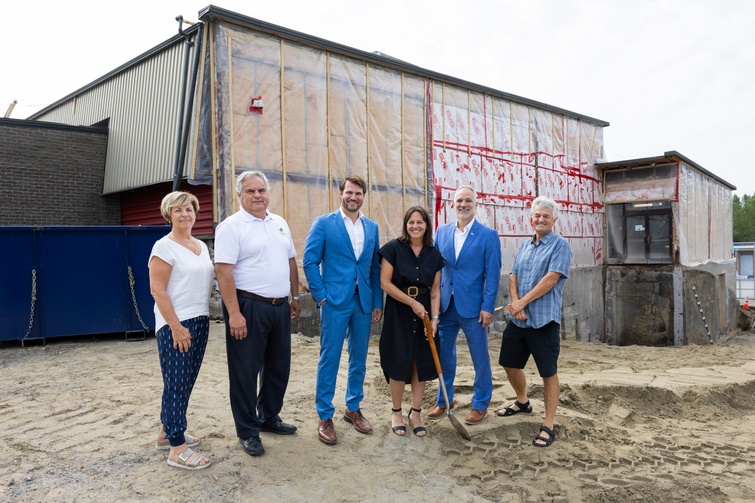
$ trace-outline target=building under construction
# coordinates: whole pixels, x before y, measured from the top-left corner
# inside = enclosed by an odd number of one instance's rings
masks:
[[[436,226],[455,219],[452,200],[456,186],[470,184],[479,192],[477,219],[499,232],[504,265],[501,272],[500,306],[506,304],[508,277],[518,245],[530,238],[529,203],[540,194],[556,200],[562,209],[555,230],[568,239],[573,252],[572,272],[566,287],[562,325],[564,337],[613,343],[665,345],[708,342],[728,333],[735,321],[735,271],[732,259],[732,186],[674,150],[660,156],[606,163],[603,142],[604,121],[434,72],[381,54],[364,52],[209,5],[199,13],[199,22],[159,45],[29,118],[72,125],[107,127],[109,135],[101,197],[120,197],[122,224],[160,224],[159,201],[172,187],[186,186],[200,198],[202,209],[195,232],[211,241],[214,226],[238,208],[233,179],[243,170],[263,170],[271,181],[270,210],[287,218],[301,260],[305,238],[315,217],[338,207],[338,182],[349,173],[363,176],[370,186],[363,211],[379,224],[383,243],[399,235],[404,209],[417,204],[429,207]]]

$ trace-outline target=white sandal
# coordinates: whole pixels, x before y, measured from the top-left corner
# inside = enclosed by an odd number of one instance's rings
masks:
[[[179,455],[179,461],[174,461],[168,458],[167,462],[169,466],[189,470],[200,470],[206,468],[212,464],[211,460],[207,457],[196,452],[189,448]],[[199,465],[199,463],[206,459],[207,463]],[[191,460],[192,456],[195,456]]]

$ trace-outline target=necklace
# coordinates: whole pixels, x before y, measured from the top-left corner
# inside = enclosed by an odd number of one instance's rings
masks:
[[[198,241],[192,237],[189,237],[190,241],[183,240],[183,241],[180,240],[172,233],[168,235],[170,239],[187,249],[197,256],[201,255],[201,246]]]

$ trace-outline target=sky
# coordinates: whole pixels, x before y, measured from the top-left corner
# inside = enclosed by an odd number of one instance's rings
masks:
[[[655,157],[673,149],[734,186],[738,195],[755,194],[755,161],[743,148],[755,141],[755,49],[751,25],[755,17],[755,2],[746,0],[470,0],[464,3],[445,0],[385,0],[378,2],[342,0],[256,2],[232,0],[217,0],[215,6],[368,52],[378,51],[423,68],[609,122],[604,131],[605,161]],[[178,33],[177,15],[194,22],[208,0],[135,0],[96,7],[88,0],[12,1],[3,7],[4,21],[0,34],[0,114],[4,116],[12,100],[18,100],[10,118],[22,119],[82,87]]]

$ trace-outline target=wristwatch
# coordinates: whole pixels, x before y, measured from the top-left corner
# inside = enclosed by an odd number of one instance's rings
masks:
[[[298,296],[292,296],[291,299],[292,301],[296,300],[294,301],[300,301],[300,297]]]

